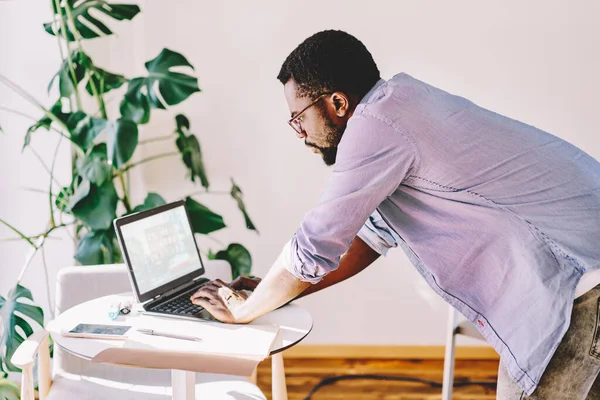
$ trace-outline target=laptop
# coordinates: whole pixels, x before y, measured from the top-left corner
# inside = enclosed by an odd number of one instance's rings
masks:
[[[124,260],[127,266],[131,285],[138,302],[142,305],[144,314],[148,314],[198,320],[215,320],[210,313],[203,308],[190,302],[190,296],[210,280],[203,276],[205,272],[184,200],[174,202],[115,219],[113,223]]]

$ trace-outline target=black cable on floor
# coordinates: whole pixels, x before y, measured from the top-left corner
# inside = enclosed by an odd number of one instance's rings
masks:
[[[442,383],[418,378],[403,376],[393,376],[373,374],[352,374],[348,375],[341,375],[324,378],[316,385],[313,388],[303,400],[311,400],[312,396],[321,388],[325,386],[330,385],[339,381],[360,379],[375,380],[390,380],[423,383],[435,388],[442,388]],[[496,382],[482,381],[459,381],[454,383],[453,387],[460,387],[472,385],[477,385],[487,387],[494,389],[496,386]]]

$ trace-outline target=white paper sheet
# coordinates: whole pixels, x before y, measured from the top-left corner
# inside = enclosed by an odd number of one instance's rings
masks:
[[[193,352],[234,356],[248,356],[265,358],[269,356],[272,346],[279,330],[277,325],[237,325],[203,321],[199,322],[193,321],[144,315],[136,319],[132,330],[123,348],[152,349],[157,349],[175,352]],[[202,340],[197,342],[186,340],[169,338],[141,333],[136,329],[151,329],[161,332],[197,337]]]

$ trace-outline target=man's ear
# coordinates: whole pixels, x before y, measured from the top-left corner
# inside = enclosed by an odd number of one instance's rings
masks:
[[[335,112],[338,117],[343,117],[347,115],[349,111],[350,107],[350,103],[348,97],[344,93],[340,92],[336,92],[332,94],[332,98],[333,104],[335,108]]]

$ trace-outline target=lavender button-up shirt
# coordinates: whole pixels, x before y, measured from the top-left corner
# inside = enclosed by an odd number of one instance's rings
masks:
[[[473,323],[500,355],[512,376],[528,394],[532,393],[568,327],[576,285],[585,272],[600,268],[600,163],[578,148],[544,131],[484,109],[465,99],[448,93],[404,74],[398,74],[388,81],[380,80],[362,100],[349,120],[339,147],[336,163],[320,202],[306,214],[300,227],[288,245],[290,262],[287,268],[299,279],[315,283],[338,266],[340,258],[357,234],[381,254],[398,244],[431,287]]]

